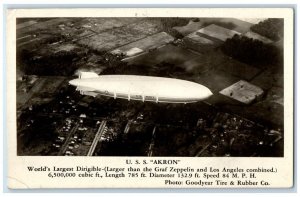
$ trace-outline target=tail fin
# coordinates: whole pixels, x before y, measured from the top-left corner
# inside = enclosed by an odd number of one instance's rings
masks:
[[[98,78],[99,77],[96,73],[92,72],[80,72],[79,77],[80,79],[91,78]]]

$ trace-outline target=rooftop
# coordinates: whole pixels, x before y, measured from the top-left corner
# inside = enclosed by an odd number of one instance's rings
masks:
[[[220,91],[220,94],[224,95],[239,101],[246,104],[250,104],[251,103],[256,99],[262,96],[263,92],[263,91],[261,88],[249,83],[249,82],[242,80],[241,80],[236,83]]]

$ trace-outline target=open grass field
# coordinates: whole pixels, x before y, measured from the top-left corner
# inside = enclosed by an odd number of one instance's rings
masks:
[[[138,21],[118,27],[113,28],[105,30],[106,31],[100,31],[96,29],[98,31],[96,34],[86,38],[83,38],[77,41],[78,44],[91,48],[98,51],[103,51],[112,50],[122,46],[136,41],[147,37],[160,31],[159,27],[153,22],[146,20],[138,20]]]
[[[170,44],[148,53],[129,60],[129,64],[152,66],[158,64],[162,62],[177,65],[183,64],[186,61],[188,61],[197,57],[199,55],[188,50]]]
[[[187,35],[198,30],[211,24],[214,24],[219,25],[238,32],[241,33],[245,33],[249,31],[251,26],[254,25],[251,23],[246,21],[233,18],[199,18],[197,22],[194,21],[190,21],[187,25],[178,27],[174,27],[174,29],[175,29],[185,36],[186,35]]]
[[[274,86],[277,87],[283,87],[284,83],[283,82],[283,75],[282,73],[278,73],[271,68],[266,70],[251,80],[251,84],[252,83],[261,87],[266,90],[269,89]]]
[[[126,52],[133,48],[137,48],[143,50],[141,51],[147,52],[147,50],[156,48],[160,46],[168,43],[174,40],[174,38],[168,34],[164,32],[160,32],[160,33],[155,34],[147,37],[143,39],[139,40],[135,42],[130,43],[124,46],[118,48],[113,51],[115,51],[121,53],[125,53],[126,55]]]

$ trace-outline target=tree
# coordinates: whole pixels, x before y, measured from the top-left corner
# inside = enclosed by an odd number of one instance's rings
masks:
[[[254,25],[250,28],[251,30],[252,31],[266,37],[271,39],[272,40],[276,41],[280,40],[283,36],[283,28],[284,24],[283,19],[274,18],[270,18],[270,19],[265,20],[258,23],[259,24]]]
[[[244,36],[234,35],[231,39],[227,39],[221,47],[221,49],[225,54],[229,56],[237,59],[240,61],[251,64],[255,65],[258,64],[277,64],[279,59],[279,53],[277,49],[273,46],[271,45],[265,44],[261,41],[250,38]]]

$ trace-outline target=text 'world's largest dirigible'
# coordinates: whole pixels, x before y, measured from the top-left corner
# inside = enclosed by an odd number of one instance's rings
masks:
[[[77,87],[77,89],[81,94],[86,95],[94,96],[101,95],[116,98],[128,99],[128,101],[133,100],[147,101],[159,103],[159,102],[172,103],[190,103],[200,101],[206,99],[212,95],[212,92],[206,87],[197,83],[189,81],[178,79],[161,77],[130,75],[98,75],[92,72],[81,72],[78,79],[71,80],[69,83]]]

